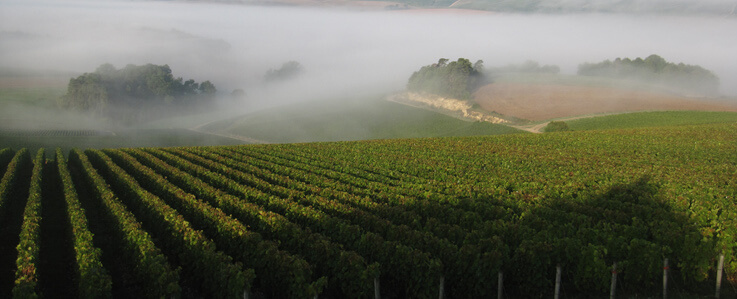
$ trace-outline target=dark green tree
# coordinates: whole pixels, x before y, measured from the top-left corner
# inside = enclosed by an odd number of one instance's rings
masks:
[[[214,84],[209,81],[198,84],[192,79],[185,81],[181,78],[175,78],[169,66],[148,64],[140,66],[130,64],[121,69],[116,69],[112,64],[103,64],[92,73],[86,73],[76,78],[70,79],[67,92],[61,99],[62,107],[86,111],[91,111],[103,117],[111,108],[123,108],[127,111],[144,111],[152,108],[175,105],[182,106],[195,105],[199,103],[205,103],[214,98],[217,91]]]
[[[443,96],[461,99],[470,99],[472,92],[485,82],[483,72],[483,61],[479,60],[473,65],[468,59],[460,58],[456,61],[448,63],[448,59],[440,58],[437,63],[423,67],[418,71],[414,72],[408,80],[407,89],[411,91],[432,93]]]

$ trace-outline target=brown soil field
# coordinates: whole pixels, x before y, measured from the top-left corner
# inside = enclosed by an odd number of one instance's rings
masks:
[[[487,111],[534,121],[539,121],[580,115],[648,111],[683,110],[714,111],[732,111],[737,112],[737,100],[730,101],[713,99],[691,98],[661,93],[633,90],[626,90],[606,87],[558,85],[501,82],[487,85],[481,88],[474,94],[475,100],[481,108]]]

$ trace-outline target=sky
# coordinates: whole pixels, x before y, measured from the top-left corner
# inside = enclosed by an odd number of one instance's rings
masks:
[[[559,65],[563,74],[575,74],[578,64],[622,57],[645,57],[656,53],[671,62],[700,65],[715,72],[721,79],[721,90],[723,94],[737,95],[737,16],[683,16],[608,14],[547,15],[541,14],[508,14],[444,10],[435,11],[423,10],[397,11],[370,10],[360,11],[343,8],[273,7],[169,1],[72,1],[0,0],[0,68],[16,68],[78,72],[91,72],[105,62],[120,68],[128,64],[169,64],[175,76],[198,81],[210,80],[222,91],[243,88],[247,94],[275,101],[292,101],[374,92],[402,90],[412,72],[441,58],[483,60],[486,66],[500,66],[534,60],[542,64]],[[280,86],[263,86],[263,74],[290,60],[299,61],[305,69],[303,79]]]

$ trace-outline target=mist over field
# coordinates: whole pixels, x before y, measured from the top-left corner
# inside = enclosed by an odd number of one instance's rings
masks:
[[[105,62],[120,68],[128,64],[169,64],[175,76],[213,82],[222,95],[236,89],[244,89],[251,103],[244,110],[312,99],[343,97],[402,90],[412,72],[443,57],[453,60],[462,56],[473,61],[483,59],[487,67],[534,60],[540,63],[560,66],[562,74],[575,74],[578,64],[622,57],[645,57],[655,53],[672,62],[701,65],[720,77],[722,95],[737,95],[737,38],[737,20],[736,16],[640,14],[511,14],[461,10],[401,10],[299,7],[275,7],[184,2],[62,1],[11,1],[0,1],[0,69],[30,69],[42,71],[91,72]],[[278,68],[286,61],[297,61],[304,67],[304,73],[296,79],[265,85],[263,77],[268,70]]]

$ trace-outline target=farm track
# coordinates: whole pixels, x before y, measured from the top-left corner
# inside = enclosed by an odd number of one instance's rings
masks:
[[[568,121],[588,118],[592,118],[606,116],[623,114],[628,113],[638,113],[636,112],[622,112],[620,113],[607,113],[591,115],[587,115],[568,117],[561,118],[548,121],[530,126],[528,125],[521,126],[517,125],[509,125],[515,128],[536,134],[543,133],[543,129],[552,121],[561,121],[563,122]]]

